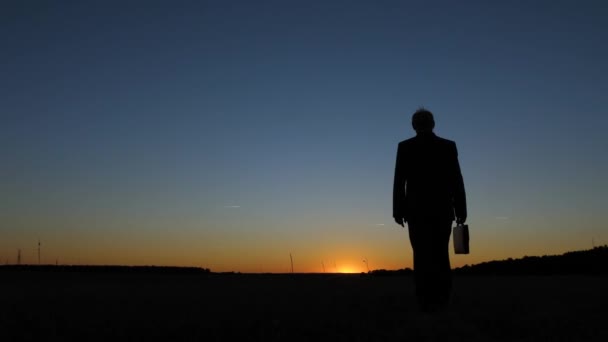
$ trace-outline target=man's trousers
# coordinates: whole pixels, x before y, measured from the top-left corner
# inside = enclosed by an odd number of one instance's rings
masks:
[[[427,310],[438,309],[444,307],[448,304],[451,292],[452,282],[449,254],[449,243],[451,232],[452,220],[438,219],[427,219],[423,220],[408,220],[408,228],[410,240],[413,249],[414,267],[414,279],[418,304],[422,310]]]

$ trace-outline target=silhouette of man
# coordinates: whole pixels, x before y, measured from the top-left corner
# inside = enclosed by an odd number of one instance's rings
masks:
[[[413,249],[414,267],[414,280],[417,300],[420,310],[426,312],[439,310],[446,307],[449,301],[452,283],[449,255],[449,245],[452,223],[455,218],[458,224],[466,222],[467,215],[465,190],[457,154],[457,148],[455,142],[436,136],[433,131],[435,125],[433,114],[422,107],[412,115],[412,125],[417,135],[399,143],[396,160],[393,194],[393,216],[397,224],[403,226],[407,221],[410,241]]]

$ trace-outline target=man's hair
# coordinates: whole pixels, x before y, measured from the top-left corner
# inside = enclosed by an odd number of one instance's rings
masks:
[[[420,132],[428,132],[432,131],[435,126],[433,115],[430,111],[425,108],[421,107],[413,114],[412,119],[412,125],[415,131]]]

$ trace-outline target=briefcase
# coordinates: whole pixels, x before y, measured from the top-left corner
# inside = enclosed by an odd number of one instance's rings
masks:
[[[460,224],[453,228],[453,234],[454,250],[455,254],[469,254],[469,232],[468,225]]]

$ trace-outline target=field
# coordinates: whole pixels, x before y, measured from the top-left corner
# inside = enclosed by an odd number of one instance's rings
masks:
[[[168,341],[222,341],[235,339],[241,341],[422,341],[426,340],[463,341],[608,341],[608,277],[562,276],[526,277],[459,276],[454,279],[454,297],[449,311],[434,315],[424,315],[417,313],[414,303],[412,280],[409,276],[377,277],[354,275],[252,275],[230,274],[190,275],[11,271],[0,273],[0,341],[127,341],[158,339]]]

